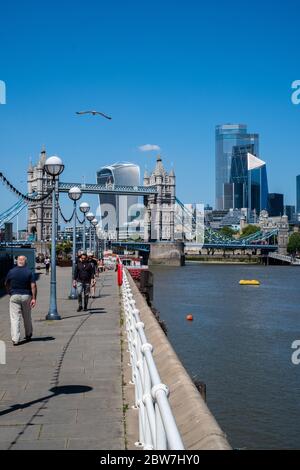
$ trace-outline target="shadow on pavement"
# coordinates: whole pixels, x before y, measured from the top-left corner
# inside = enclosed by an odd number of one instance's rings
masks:
[[[36,337],[32,338],[30,342],[34,342],[47,341],[51,341],[55,340],[55,337],[51,336],[47,336],[43,337]]]
[[[66,385],[62,386],[56,386],[50,389],[51,394],[32,401],[20,404],[11,405],[10,408],[0,411],[0,417],[2,416],[18,410],[22,410],[28,408],[33,405],[39,403],[47,402],[51,399],[57,396],[62,395],[66,395],[82,393],[86,393],[92,390],[93,388],[88,386],[82,385]]]
[[[106,313],[106,310],[100,307],[96,307],[94,308],[90,308],[89,311],[93,313],[97,312],[98,313]]]
[[[23,340],[18,343],[18,346],[29,343],[36,342],[40,342],[51,341],[55,340],[55,337],[51,336],[47,336],[43,337],[37,337],[31,338],[31,340],[30,341],[26,340]]]
[[[106,310],[102,308],[90,308],[92,309],[87,309],[89,310],[85,313],[75,315],[65,316],[62,317],[62,320],[75,318],[80,317],[84,317],[93,314],[102,314],[106,313]]]

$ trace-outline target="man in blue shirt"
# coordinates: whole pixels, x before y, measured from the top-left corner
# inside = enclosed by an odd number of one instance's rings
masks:
[[[24,255],[17,258],[17,265],[8,272],[5,282],[6,288],[10,296],[10,309],[11,331],[12,342],[16,347],[20,340],[20,329],[21,317],[23,317],[26,341],[30,341],[32,336],[32,331],[31,308],[34,308],[36,304],[37,289],[34,275],[31,270],[27,267],[27,259]]]

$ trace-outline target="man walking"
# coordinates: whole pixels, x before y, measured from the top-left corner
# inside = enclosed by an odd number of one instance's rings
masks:
[[[46,270],[46,275],[49,275],[50,264],[50,260],[49,256],[46,256],[45,260],[44,261],[45,266]]]
[[[78,299],[78,307],[77,312],[82,311],[82,293],[84,297],[84,311],[87,311],[88,302],[90,290],[90,286],[93,279],[94,281],[94,267],[88,259],[86,253],[81,253],[79,260],[75,266],[73,284],[74,289],[77,287]]]
[[[17,265],[8,272],[5,282],[6,288],[10,296],[10,308],[11,334],[13,345],[18,346],[20,339],[20,331],[21,317],[23,318],[25,333],[25,339],[30,342],[33,330],[32,329],[31,308],[34,308],[36,304],[37,289],[34,275],[31,270],[27,267],[27,258],[24,256],[18,256],[17,261]]]
[[[94,253],[88,253],[88,259],[89,261],[92,265],[94,270],[94,274],[93,278],[91,282],[90,295],[90,297],[94,299],[95,297],[96,285],[97,267],[97,260],[94,255]]]

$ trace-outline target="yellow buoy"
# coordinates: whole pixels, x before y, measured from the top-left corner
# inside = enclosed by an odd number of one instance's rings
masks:
[[[256,280],[240,280],[239,283],[241,285],[256,285],[254,286],[260,285],[260,281]]]

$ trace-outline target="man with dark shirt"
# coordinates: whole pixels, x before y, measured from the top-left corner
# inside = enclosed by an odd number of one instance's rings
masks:
[[[88,302],[90,290],[90,286],[91,282],[94,278],[94,268],[90,261],[87,259],[87,255],[84,253],[82,253],[75,267],[74,273],[73,284],[74,289],[77,287],[78,299],[78,312],[82,310],[82,294],[84,294],[84,311],[87,311]]]
[[[16,347],[20,340],[20,329],[21,317],[23,317],[26,341],[30,341],[32,336],[32,331],[31,308],[35,308],[36,302],[37,288],[33,273],[27,266],[27,259],[24,255],[17,258],[17,265],[8,272],[5,282],[6,288],[10,296],[10,309],[11,331],[12,342]]]

